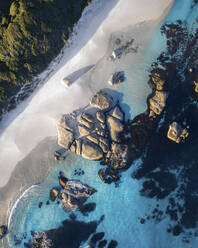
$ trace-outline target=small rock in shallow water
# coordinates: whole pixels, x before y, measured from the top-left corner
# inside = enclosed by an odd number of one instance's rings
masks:
[[[173,234],[174,236],[178,236],[182,231],[182,230],[181,226],[177,225],[175,226],[174,226],[173,230]]]
[[[114,240],[111,240],[111,241],[108,246],[108,248],[116,248],[118,244],[118,242]]]
[[[59,193],[57,189],[53,188],[52,190],[51,188],[50,195],[50,199],[53,201],[55,201],[58,196]]]
[[[0,227],[0,239],[1,239],[6,235],[8,228],[7,230],[7,226],[3,225],[1,226]]]
[[[107,240],[103,240],[99,242],[98,248],[102,248],[106,246],[107,242]]]
[[[38,207],[41,208],[43,204],[44,203],[40,202],[39,203]]]
[[[105,234],[104,232],[99,232],[95,234],[94,234],[92,238],[91,237],[91,242],[96,243],[100,240],[103,239],[103,238]]]
[[[145,219],[143,218],[141,218],[140,221],[141,224],[144,224],[145,223]]]

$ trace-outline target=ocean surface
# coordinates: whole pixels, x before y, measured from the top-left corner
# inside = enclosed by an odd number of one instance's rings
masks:
[[[49,233],[53,229],[60,230],[58,235],[65,236],[64,244],[56,248],[75,248],[79,247],[84,248],[89,244],[92,236],[95,232],[104,232],[104,238],[109,243],[113,240],[117,242],[117,248],[171,248],[175,247],[182,248],[195,248],[198,240],[192,240],[190,245],[182,242],[181,237],[176,237],[166,232],[166,226],[169,220],[168,217],[159,223],[151,220],[143,225],[140,221],[142,217],[147,215],[155,207],[157,203],[156,199],[150,199],[142,197],[139,192],[141,185],[141,180],[135,180],[131,175],[141,164],[141,159],[136,160],[128,170],[123,173],[119,184],[113,183],[109,185],[102,182],[98,176],[98,170],[102,167],[99,162],[89,161],[69,152],[66,153],[66,160],[59,162],[54,160],[53,153],[57,147],[55,138],[48,139],[48,147],[46,147],[46,141],[41,140],[27,156],[21,163],[29,167],[31,174],[31,166],[34,164],[39,167],[45,166],[46,173],[40,182],[38,179],[33,186],[29,185],[18,201],[14,201],[10,207],[11,214],[9,220],[9,233],[3,242],[4,248],[8,248],[17,247],[22,248],[27,241],[32,238],[31,231],[43,231]],[[120,100],[121,105],[126,113],[126,119],[132,119],[138,114],[143,112],[147,109],[146,100],[151,91],[147,83],[148,79],[148,72],[152,63],[165,48],[165,41],[160,32],[160,27],[163,22],[172,21],[179,19],[186,20],[190,26],[196,13],[190,13],[191,1],[183,0],[175,0],[173,5],[167,16],[161,22],[154,25],[152,21],[148,21],[138,26],[127,27],[112,33],[106,41],[106,50],[102,57],[97,61],[93,69],[80,78],[73,87],[87,87],[87,92],[88,96],[102,88],[108,87]],[[91,208],[86,212],[76,210],[69,212],[64,211],[62,205],[55,202],[46,203],[49,201],[49,193],[51,188],[58,186],[58,175],[61,170],[68,179],[77,179],[96,189],[98,191],[88,199],[86,203]],[[137,53],[131,54],[114,63],[107,59],[112,50],[111,43],[114,38],[129,39],[133,37],[139,46]],[[119,86],[110,88],[107,82],[109,74],[117,70],[125,71],[126,77],[126,81]],[[90,233],[86,235],[87,239],[81,239],[79,225],[84,225],[84,229],[90,228]],[[84,175],[75,175],[75,170],[84,170]],[[69,230],[70,226],[72,235],[63,233],[62,229]],[[68,239],[77,239],[71,245]],[[166,200],[160,202],[162,210]],[[62,114],[65,114],[69,109],[64,112],[64,108],[61,107]],[[25,150],[25,145],[20,142],[21,148]],[[88,97],[86,100],[82,100],[82,104],[86,105]],[[46,137],[55,133],[50,131]],[[52,121],[51,114],[47,121]],[[34,130],[39,123],[35,122]],[[63,94],[61,101],[61,106],[63,103]],[[38,207],[40,202],[42,202],[42,206]],[[57,125],[56,124],[53,118],[53,125]],[[147,39],[146,43],[141,39]],[[65,99],[65,105],[67,105],[67,99]],[[58,101],[57,97],[54,101]],[[29,121],[26,125],[30,125]]]

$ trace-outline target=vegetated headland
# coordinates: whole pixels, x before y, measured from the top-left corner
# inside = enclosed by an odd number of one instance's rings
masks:
[[[23,85],[31,82],[34,77],[45,69],[55,56],[56,57],[66,43],[68,38],[72,32],[74,24],[78,21],[84,8],[91,3],[91,0],[71,0],[67,1],[61,0],[2,0],[0,3],[0,119],[3,113],[15,107],[16,105],[16,100],[14,96],[18,93]]]

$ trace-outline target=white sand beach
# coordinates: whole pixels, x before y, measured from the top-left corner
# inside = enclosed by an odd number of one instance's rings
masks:
[[[62,114],[73,110],[87,104],[89,98],[92,93],[87,82],[75,83],[67,90],[61,82],[64,77],[80,69],[97,63],[106,53],[109,39],[111,34],[122,30],[141,22],[145,22],[152,21],[147,32],[143,33],[138,37],[142,39],[141,48],[142,52],[150,39],[150,35],[154,30],[157,24],[159,24],[168,12],[173,0],[163,1],[165,0],[154,0],[150,1],[144,0],[140,1],[132,0],[121,0],[99,1],[95,0],[92,5],[85,10],[75,29],[78,33],[72,37],[70,41],[70,47],[65,47],[62,52],[63,55],[59,63],[52,62],[53,71],[50,75],[46,76],[47,70],[38,77],[43,80],[43,85],[36,90],[32,95],[15,109],[6,115],[0,124],[1,130],[0,143],[1,147],[0,154],[0,187],[5,186],[9,179],[18,161],[22,159],[42,140],[46,137],[56,135],[56,120]],[[99,84],[97,88],[105,87]],[[109,86],[106,81],[105,86]],[[147,95],[145,95],[145,103]]]

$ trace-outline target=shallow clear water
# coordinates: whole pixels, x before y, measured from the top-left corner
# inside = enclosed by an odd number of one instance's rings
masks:
[[[166,233],[163,225],[169,220],[165,219],[162,222],[157,224],[152,221],[143,225],[139,222],[139,217],[145,216],[156,204],[156,200],[142,198],[139,193],[141,182],[131,178],[131,174],[142,161],[136,161],[130,169],[123,173],[120,185],[116,188],[114,184],[109,185],[102,183],[98,175],[99,163],[83,159],[73,154],[69,154],[64,164],[60,169],[64,172],[65,176],[71,179],[80,179],[83,184],[84,182],[98,191],[88,199],[87,203],[95,202],[96,209],[85,216],[77,210],[73,212],[77,215],[77,220],[85,222],[99,220],[103,214],[105,219],[97,226],[97,231],[101,232],[105,231],[105,239],[109,240],[117,240],[118,244],[118,248],[146,248],[189,247],[185,244],[182,245],[180,237],[173,237]],[[64,211],[60,205],[50,202],[50,206],[45,204],[49,198],[49,192],[51,188],[58,185],[58,178],[59,169],[53,169],[46,181],[30,191],[26,195],[18,204],[12,218],[11,231],[8,237],[9,243],[13,248],[14,235],[21,238],[25,231],[28,235],[26,240],[31,237],[30,234],[32,230],[47,230],[59,227],[62,221],[69,218],[69,214]],[[121,63],[113,66],[110,70],[119,68],[125,70],[127,78],[126,82],[114,89],[123,94],[122,99],[122,104],[127,112],[127,117],[131,118],[140,112],[146,110],[146,101],[145,95],[150,94],[150,89],[145,83],[148,79],[147,71],[150,67],[150,63],[157,57],[164,47],[164,41],[160,34],[159,28],[158,28],[144,52],[140,58],[141,62],[137,67],[134,63],[131,67]],[[166,20],[174,21],[181,17],[185,19],[189,15],[185,9],[185,14],[179,11],[180,2],[176,1]],[[79,176],[74,176],[74,170],[80,168],[84,170],[86,174]],[[189,8],[189,4],[186,0],[181,2],[186,4],[186,8]],[[43,205],[40,209],[38,206],[39,202],[43,202]],[[101,81],[107,76],[103,75],[100,79]],[[85,247],[88,241],[80,246]],[[139,90],[142,94],[135,95]],[[22,244],[16,247],[24,247]],[[167,247],[167,238],[169,243]],[[196,246],[191,243],[192,247]]]
[[[136,217],[141,216],[149,210],[149,204],[143,201],[138,194],[139,188],[139,182],[132,179],[130,175],[135,166],[130,170],[123,174],[122,181],[118,188],[113,184],[109,185],[102,183],[100,179],[97,175],[98,168],[101,166],[97,163],[83,159],[73,154],[70,154],[65,161],[65,166],[61,168],[67,178],[79,179],[83,182],[97,189],[97,193],[90,197],[86,203],[93,202],[96,204],[96,209],[87,216],[83,216],[78,210],[74,211],[78,220],[87,222],[90,221],[99,220],[102,215],[105,216],[104,220],[98,227],[97,231],[105,231],[105,238],[109,240],[113,239],[118,241],[119,247],[123,247],[127,239],[131,245],[136,242],[135,238],[140,231],[141,225]],[[46,181],[46,182],[31,190],[19,203],[12,218],[11,231],[9,239],[12,244],[14,234],[21,238],[25,231],[28,235],[27,240],[30,236],[31,231],[42,230],[47,230],[59,227],[60,223],[64,220],[69,218],[69,214],[62,209],[62,206],[55,203],[50,202],[50,205],[46,205],[46,201],[49,200],[49,192],[52,187],[58,185],[58,176],[59,170],[54,170]],[[84,170],[86,174],[79,176],[74,176],[74,170],[80,168]],[[130,229],[132,234],[129,238],[126,230]],[[41,200],[43,202],[43,206],[39,209],[38,205]],[[20,245],[17,247],[24,247]]]

